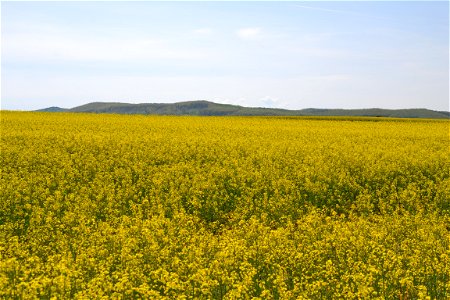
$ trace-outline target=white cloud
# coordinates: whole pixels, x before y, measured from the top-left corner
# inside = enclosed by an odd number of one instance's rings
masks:
[[[260,101],[262,107],[275,108],[282,107],[282,104],[281,104],[279,99],[273,97],[267,96],[260,99],[259,98],[259,103]]]
[[[198,35],[206,35],[204,36],[210,35],[214,32],[213,31],[211,28],[199,28],[193,31],[193,32]]]
[[[250,27],[246,28],[241,28],[236,31],[237,36],[242,39],[247,40],[253,40],[258,39],[262,37],[262,32],[261,28],[255,27]]]

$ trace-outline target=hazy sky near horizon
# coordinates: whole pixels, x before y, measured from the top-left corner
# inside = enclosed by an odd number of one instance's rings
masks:
[[[449,2],[397,2],[393,1],[373,2],[340,1],[324,2],[55,2],[9,2],[1,1],[1,109],[28,110],[57,106],[68,108],[94,101],[107,101],[136,103],[205,100],[249,106],[276,107],[294,109],[309,108],[427,108],[437,110],[449,110]]]

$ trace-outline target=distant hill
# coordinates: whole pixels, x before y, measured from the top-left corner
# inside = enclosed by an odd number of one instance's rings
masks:
[[[36,110],[39,112],[64,112],[68,110],[68,109],[58,107],[54,106],[50,107],[42,109]]]
[[[425,109],[401,109],[395,110],[375,108],[367,109],[316,109],[312,108],[299,110],[292,110],[273,108],[247,107],[227,104],[220,104],[212,102],[200,100],[174,103],[146,103],[136,104],[109,102],[94,102],[69,109],[54,107],[38,110],[42,112],[74,112],[97,113],[132,114],[161,115],[183,115],[206,116],[357,116],[380,117],[411,118],[450,118],[450,112],[441,111],[436,111]]]

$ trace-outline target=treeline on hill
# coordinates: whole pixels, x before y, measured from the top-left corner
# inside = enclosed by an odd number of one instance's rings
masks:
[[[131,114],[172,115],[220,116],[357,116],[380,117],[409,118],[450,118],[450,113],[443,111],[436,111],[425,109],[404,109],[392,110],[375,108],[369,109],[312,109],[292,110],[271,108],[246,107],[227,104],[220,104],[207,101],[187,101],[189,102],[169,103],[145,103],[139,104],[119,103],[97,102],[90,103],[69,109],[65,109],[57,107],[50,107],[38,111],[55,112],[77,112],[100,113]]]

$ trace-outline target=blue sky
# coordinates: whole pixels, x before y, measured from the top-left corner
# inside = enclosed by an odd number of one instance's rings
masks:
[[[434,2],[338,2],[41,2],[1,2],[1,108],[27,110],[51,106],[72,107],[94,101],[108,101],[138,103],[149,102],[173,102],[203,99],[222,103],[295,109],[312,107],[319,108],[426,108],[440,110],[449,110],[449,5],[448,1]]]

